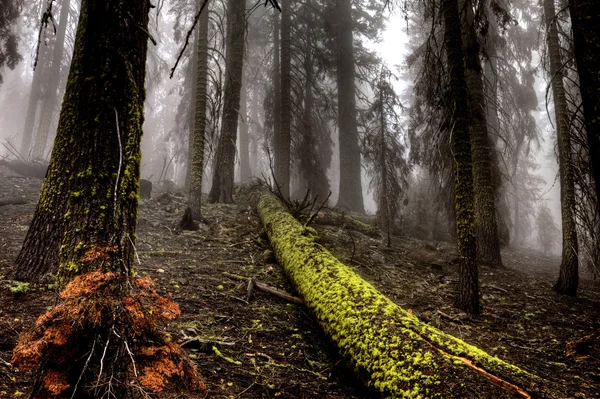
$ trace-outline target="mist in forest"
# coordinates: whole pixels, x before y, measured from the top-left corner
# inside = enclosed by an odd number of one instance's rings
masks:
[[[331,190],[328,205],[380,216],[383,205],[397,232],[429,240],[456,241],[450,137],[442,87],[447,78],[439,59],[445,52],[439,41],[434,43],[418,3],[391,3],[384,7],[374,2],[356,2],[359,18],[352,32],[354,71],[340,71],[347,61],[335,56],[336,10],[315,0],[292,6],[288,14],[248,3],[244,13],[248,25],[244,39],[241,90],[234,149],[234,180],[237,185],[259,179],[282,182],[290,198],[302,198],[308,188],[316,201],[324,201]],[[561,201],[553,97],[549,90],[547,46],[541,31],[544,25],[543,13],[537,6],[518,1],[489,20],[489,31],[472,39],[478,42],[488,125],[496,218],[501,246],[536,249],[559,255],[561,246]],[[18,41],[19,62],[1,67],[3,82],[0,88],[0,153],[3,159],[33,162],[48,162],[68,75],[80,2],[55,1],[54,22],[38,31],[46,2],[26,2],[9,29]],[[147,61],[145,117],[143,128],[141,177],[157,185],[190,186],[190,139],[197,117],[194,112],[197,86],[197,31],[190,33],[195,14],[194,1],[166,1],[150,14],[149,34],[156,43],[149,46]],[[209,5],[210,18],[206,30],[207,59],[202,190],[206,196],[213,187],[225,120],[227,43],[226,2],[216,0]],[[345,79],[354,79],[355,102],[343,103],[350,92],[337,86]],[[352,166],[347,155],[359,150],[360,166]],[[279,149],[282,131],[289,142],[283,154]],[[281,98],[281,85],[288,85],[289,99]],[[348,186],[352,180],[361,182],[358,189]],[[567,87],[576,101],[576,87]],[[354,129],[357,137],[345,135]],[[177,61],[177,69],[168,77]],[[355,177],[342,177],[351,172]]]

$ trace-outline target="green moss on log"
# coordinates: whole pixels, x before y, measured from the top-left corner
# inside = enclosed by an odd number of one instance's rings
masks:
[[[314,230],[306,227],[295,220],[271,194],[262,194],[258,204],[259,215],[265,227],[277,258],[324,330],[337,345],[342,354],[349,357],[359,372],[366,372],[369,385],[391,398],[419,398],[512,397],[516,390],[521,389],[520,397],[554,397],[547,389],[543,380],[517,367],[492,356],[477,348],[422,322],[416,317],[394,303],[338,260],[322,246],[316,243]],[[495,385],[490,382],[494,376],[498,379]]]

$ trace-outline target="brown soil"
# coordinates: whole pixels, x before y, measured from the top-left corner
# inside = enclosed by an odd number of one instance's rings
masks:
[[[138,273],[151,276],[166,294],[170,294],[182,309],[182,316],[167,328],[173,339],[185,345],[209,388],[208,398],[351,398],[374,397],[373,393],[363,388],[304,307],[255,289],[247,300],[247,283],[226,276],[224,272],[247,276],[297,295],[272,256],[256,215],[246,208],[224,205],[205,205],[204,216],[211,222],[196,232],[180,232],[175,228],[184,208],[184,197],[177,193],[156,193],[155,198],[141,202],[137,246],[140,263]],[[551,290],[561,260],[532,252],[503,251],[505,270],[481,269],[484,314],[478,318],[468,318],[452,308],[452,294],[457,278],[453,261],[457,253],[450,244],[426,242],[406,237],[393,237],[393,247],[387,248],[383,239],[372,238],[341,226],[317,226],[324,243],[336,255],[393,300],[433,325],[508,361],[565,387],[570,397],[597,398],[600,387],[600,337],[590,335],[600,330],[600,282],[594,282],[583,273],[579,297],[575,298],[558,297]],[[0,398],[26,397],[33,376],[21,373],[7,365],[19,334],[31,328],[37,317],[55,303],[56,293],[51,285],[38,285],[19,297],[10,292],[8,276],[33,213],[40,181],[16,176],[0,166],[0,200],[22,198],[28,204],[0,206]],[[217,356],[211,346],[215,341],[222,356]],[[198,344],[189,340],[196,337],[209,344]]]

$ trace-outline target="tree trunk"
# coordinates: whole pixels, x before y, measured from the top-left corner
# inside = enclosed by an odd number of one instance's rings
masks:
[[[281,117],[280,137],[279,144],[279,163],[277,179],[277,183],[284,198],[289,198],[290,192],[290,163],[291,141],[291,51],[291,0],[282,0],[281,25],[281,107],[280,105]]]
[[[383,88],[379,87],[379,105],[378,110],[380,121],[379,131],[380,137],[380,152],[379,157],[381,176],[380,175],[381,184],[378,196],[378,209],[377,211],[378,223],[386,233],[387,239],[387,246],[391,247],[391,233],[394,215],[391,214],[389,201],[395,201],[395,198],[390,198],[390,195],[388,187],[388,168],[386,156],[387,155],[386,142],[386,123],[384,111],[384,103]],[[383,81],[383,76],[380,77]]]
[[[476,259],[476,241],[474,227],[473,202],[473,180],[471,146],[469,128],[471,121],[464,67],[465,58],[463,51],[461,31],[461,22],[459,16],[457,0],[443,0],[442,5],[444,18],[445,38],[448,71],[450,76],[450,93],[453,100],[451,121],[452,125],[452,145],[454,160],[454,184],[457,240],[460,260],[459,267],[459,279],[456,306],[472,314],[480,313],[478,274]]]
[[[158,295],[150,279],[134,278],[132,265],[137,218],[140,162],[140,145],[144,115],[144,87],[149,3],[145,0],[83,0],[70,71],[53,152],[36,211],[20,256],[21,266],[45,251],[59,251],[59,285],[66,288],[60,294],[61,302],[39,318],[33,332],[20,338],[11,361],[22,369],[36,370],[38,378],[30,397],[90,398],[107,397],[132,398],[144,391],[159,392],[171,379],[180,384],[186,381],[198,388],[203,386],[185,353],[158,331],[157,325],[176,316],[179,311],[176,305]]]
[[[207,96],[208,54],[208,35],[209,11],[206,6],[200,15],[197,34],[195,82],[195,101],[192,148],[191,157],[188,161],[191,165],[190,172],[190,177],[189,206],[191,210],[191,215],[193,219],[200,220],[202,216],[201,209],[202,183],[203,178],[204,156],[205,132],[206,128]],[[199,0],[198,8],[203,5],[203,0]]]
[[[240,162],[240,177],[241,183],[248,183],[252,177],[252,170],[250,166],[249,149],[249,122],[247,106],[247,85],[243,84],[242,86],[240,104],[241,123],[239,129],[240,143],[238,151]]]
[[[186,167],[186,173],[184,183],[184,187],[188,192],[191,188],[191,180],[194,144],[195,124],[195,116],[197,92],[197,87],[198,83],[197,79],[198,69],[198,54],[199,36],[198,32],[200,28],[200,20],[199,20],[195,31],[193,37],[192,56],[190,64],[187,72],[190,77],[191,85],[189,89],[191,91],[189,99],[188,110],[188,149]],[[196,7],[201,6],[202,2],[200,5],[196,3]]]
[[[104,245],[115,245],[118,249],[117,255],[122,261],[112,266],[129,273],[137,214],[140,157],[139,142],[142,133],[146,44],[147,35],[142,30],[133,28],[140,22],[133,22],[110,9],[124,7],[121,0],[98,3],[86,1],[82,7],[75,49],[56,139],[50,163],[34,216],[17,261],[16,278],[37,281],[46,274],[53,274],[58,270],[62,278],[67,278],[82,271],[80,261],[88,249]],[[142,20],[147,22],[146,2],[141,1],[144,16]],[[132,15],[134,7],[127,5],[128,15]],[[101,27],[95,21],[104,21]]]
[[[31,159],[32,147],[32,140],[34,137],[34,130],[38,112],[38,108],[43,95],[43,85],[47,84],[46,76],[46,72],[50,55],[48,46],[41,42],[39,49],[38,58],[38,62],[33,74],[33,78],[23,133],[20,150],[21,155],[27,159]],[[42,13],[46,10],[44,7]]]
[[[273,97],[274,101],[273,114],[273,155],[273,162],[274,174],[273,178],[277,179],[279,175],[280,161],[281,156],[280,151],[281,127],[281,82],[280,59],[280,31],[279,12],[274,12],[274,16],[273,27],[274,31],[273,58],[274,63],[273,76]]]
[[[353,45],[353,34],[352,5],[350,0],[336,0],[337,42],[336,66],[338,97],[339,154],[340,164],[340,176],[338,204],[335,206],[364,214],[364,209],[361,178],[361,161],[356,114],[355,83],[355,65]]]
[[[550,60],[550,74],[555,107],[555,121],[557,129],[557,134],[559,154],[559,169],[561,190],[562,240],[563,238],[562,259],[559,278],[554,288],[557,293],[567,295],[576,295],[579,280],[578,271],[578,245],[574,213],[575,207],[575,195],[573,171],[571,161],[571,142],[568,111],[563,80],[562,66],[554,0],[544,0],[544,11],[546,24],[548,31],[547,37],[548,53]]]
[[[245,20],[246,0],[228,0],[227,15],[227,39],[226,62],[226,71],[224,91],[224,100],[221,132],[216,152],[215,163],[212,185],[209,197],[210,203],[233,203],[235,159],[238,119],[242,82],[246,18]]]
[[[488,132],[483,81],[483,74],[480,58],[480,49],[475,30],[473,4],[468,0],[460,0],[459,9],[466,9],[466,16],[462,22],[464,42],[463,46],[465,57],[465,77],[468,91],[470,95],[471,121],[470,127],[474,191],[474,206],[477,247],[477,259],[480,264],[485,264],[491,267],[502,267],[500,248],[497,226],[494,190],[492,175],[491,150],[491,143]]]
[[[576,60],[583,106],[584,119],[586,128],[593,176],[595,183],[597,197],[598,213],[600,214],[600,84],[600,11],[597,0],[570,0],[569,5],[571,17]]]
[[[41,108],[40,121],[32,156],[35,159],[43,159],[46,152],[48,138],[57,104],[61,71],[69,12],[70,12],[70,0],[64,0],[61,5],[60,18],[52,56],[52,64],[45,68],[49,68],[45,99]]]
[[[296,221],[272,195],[267,193],[261,195],[258,201],[258,213],[265,228],[277,259],[326,334],[332,339],[343,356],[348,357],[376,391],[389,398],[473,398],[474,393],[481,393],[480,397],[539,397],[552,398],[565,397],[561,392],[551,392],[541,379],[482,351],[421,321],[416,317],[390,300],[337,259],[319,243],[315,230]],[[464,131],[464,140],[468,143],[468,131]]]

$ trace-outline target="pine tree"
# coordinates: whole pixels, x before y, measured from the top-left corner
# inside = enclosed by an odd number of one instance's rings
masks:
[[[246,0],[229,0],[227,6],[227,35],[226,64],[223,111],[220,136],[216,152],[215,163],[213,174],[212,186],[209,195],[209,202],[233,203],[234,178],[236,143],[243,70],[246,20]]]
[[[565,90],[563,79],[562,63],[556,18],[554,0],[543,0],[544,12],[546,24],[548,31],[547,36],[548,52],[550,64],[550,75],[554,99],[555,117],[559,155],[559,169],[561,188],[562,240],[562,258],[559,278],[554,288],[557,293],[567,295],[576,295],[579,280],[578,271],[578,245],[574,213],[575,207],[575,191],[571,160],[572,156],[571,134],[569,130],[569,121]]]
[[[454,160],[456,224],[460,260],[459,269],[459,281],[456,302],[456,306],[472,314],[480,313],[478,274],[476,259],[476,242],[474,229],[472,160],[469,128],[471,115],[468,103],[468,96],[464,68],[465,57],[462,44],[461,27],[457,0],[442,0],[448,73],[450,77],[450,90],[452,101],[451,113],[452,135],[452,147]]]
[[[158,295],[151,280],[133,276],[133,257],[137,219],[140,163],[140,143],[144,116],[145,72],[149,3],[145,0],[111,0],[103,1],[83,0],[73,57],[53,151],[36,210],[17,263],[20,272],[31,278],[38,278],[45,271],[58,271],[58,284],[62,289],[60,303],[39,318],[33,332],[20,338],[11,362],[23,369],[36,370],[39,383],[34,386],[30,397],[117,397],[126,399],[135,397],[132,381],[144,390],[158,392],[172,379],[193,389],[202,389],[203,385],[185,353],[158,331],[157,324],[176,317],[179,312],[177,305]],[[48,252],[57,254],[57,264],[43,264]],[[154,371],[155,367],[161,369],[160,376]]]

